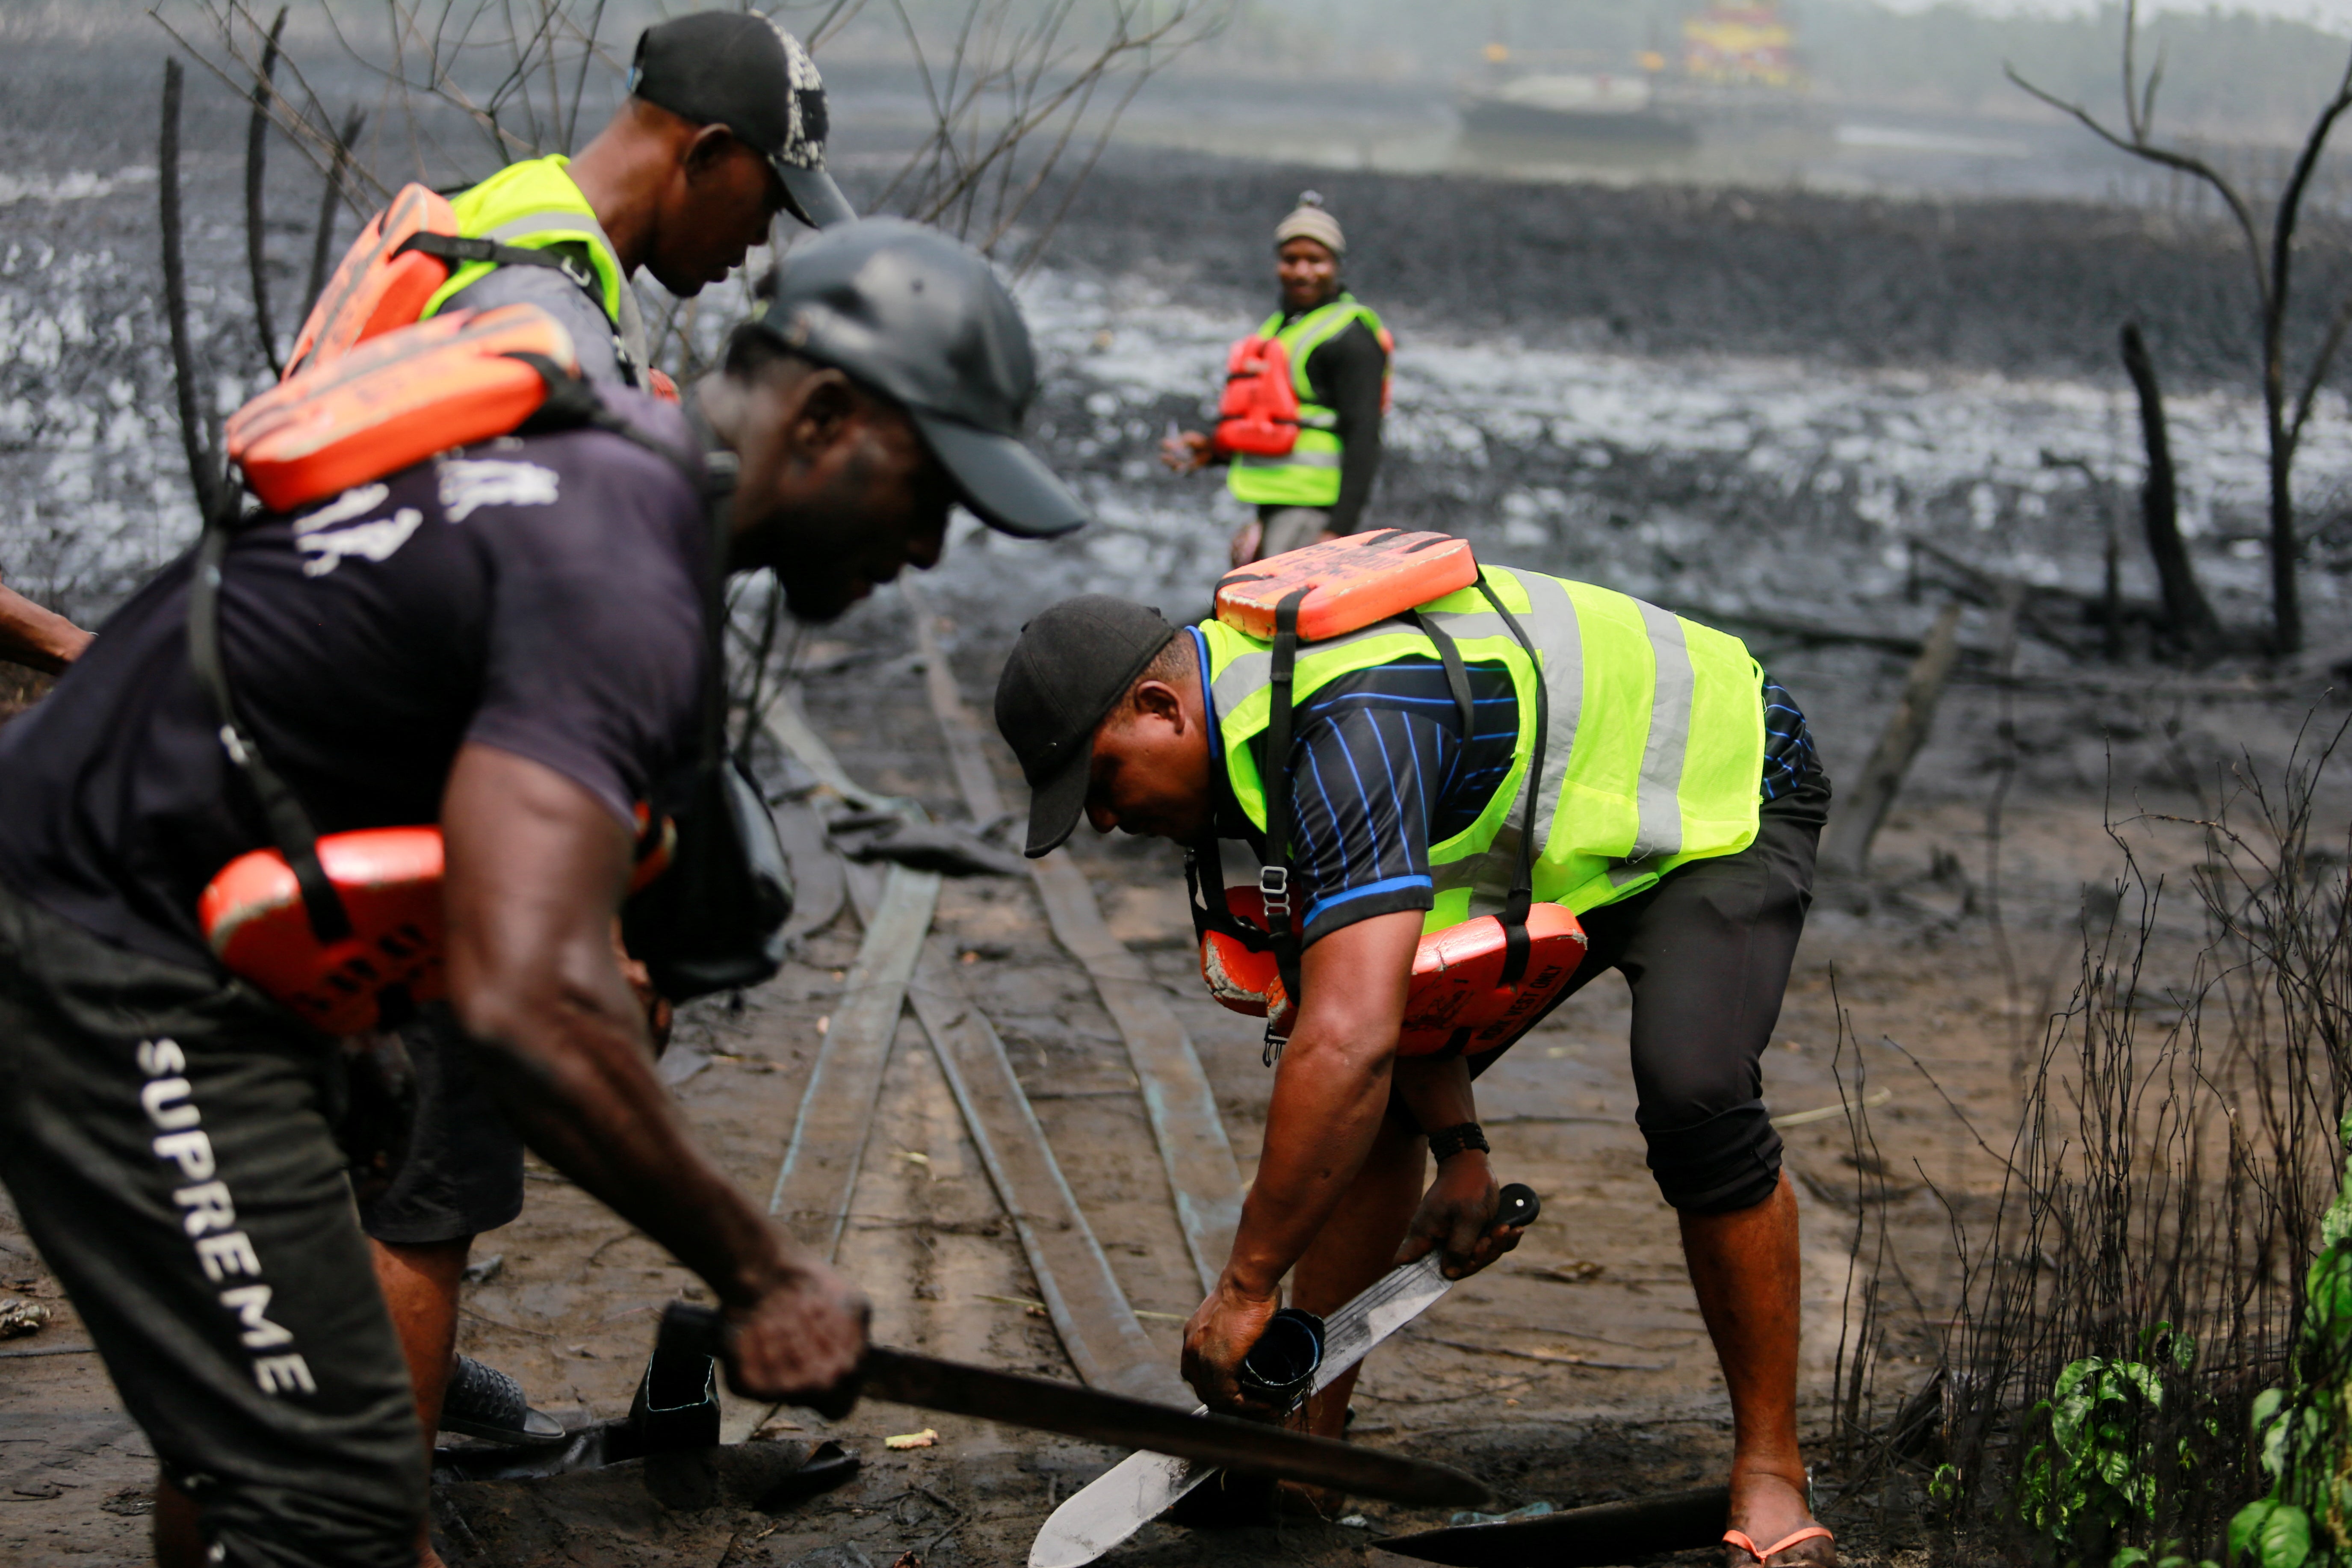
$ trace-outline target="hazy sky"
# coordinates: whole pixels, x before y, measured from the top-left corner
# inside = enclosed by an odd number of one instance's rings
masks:
[[[2142,10],[2241,10],[2341,26],[2352,22],[2352,0],[2224,0],[2215,8],[2210,0],[2143,0]],[[1969,0],[1973,8],[1989,14],[2011,13],[2052,16],[2082,15],[2098,10],[2096,0]],[[1883,0],[1891,9],[1914,12],[1928,8],[1939,0]]]

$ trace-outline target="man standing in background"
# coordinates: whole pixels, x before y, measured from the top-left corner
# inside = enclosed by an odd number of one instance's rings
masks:
[[[1256,507],[1256,517],[1234,534],[1231,560],[1237,566],[1358,530],[1379,468],[1393,342],[1376,314],[1348,292],[1339,276],[1346,251],[1345,234],[1318,195],[1309,190],[1275,231],[1281,309],[1234,350],[1220,427],[1214,437],[1193,431],[1171,434],[1161,449],[1164,463],[1181,474],[1220,462],[1228,466],[1227,486],[1237,500]],[[1277,424],[1290,426],[1284,451],[1265,453],[1240,444],[1234,391],[1244,362],[1286,367],[1296,408],[1272,416]],[[1278,345],[1279,360],[1259,360],[1266,344]]]

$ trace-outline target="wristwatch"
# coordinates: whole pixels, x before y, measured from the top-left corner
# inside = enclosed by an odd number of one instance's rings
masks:
[[[1491,1147],[1479,1124],[1475,1121],[1467,1121],[1429,1134],[1429,1146],[1435,1162],[1442,1164],[1445,1160],[1468,1149],[1489,1152]]]

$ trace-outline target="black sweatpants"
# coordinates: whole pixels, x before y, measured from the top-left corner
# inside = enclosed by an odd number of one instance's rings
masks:
[[[0,888],[0,1173],[36,1245],[67,1288],[129,1412],[147,1434],[166,1475],[197,1502],[205,1539],[235,1568],[413,1568],[428,1481],[407,1373],[373,1271],[331,1124],[341,1089],[331,1047],[241,986],[121,949]]]
[[[1625,974],[1633,999],[1631,1053],[1648,1163],[1665,1200],[1680,1211],[1726,1214],[1763,1202],[1778,1184],[1782,1144],[1762,1100],[1762,1057],[1777,1022],[1811,899],[1816,847],[1831,797],[1827,778],[1817,770],[1760,809],[1758,837],[1738,854],[1686,863],[1636,897],[1581,915],[1590,946],[1579,972],[1554,1005],[1612,967]],[[1498,1049],[1470,1060],[1474,1078],[1503,1055]]]

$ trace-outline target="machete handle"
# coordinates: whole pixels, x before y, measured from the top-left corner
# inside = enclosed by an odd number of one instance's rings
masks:
[[[673,1300],[665,1307],[657,1330],[656,1354],[691,1355],[697,1353],[717,1358],[722,1355],[726,1326],[724,1317],[717,1309]]]
[[[1500,1188],[1498,1208],[1489,1228],[1496,1229],[1526,1226],[1533,1223],[1540,1215],[1540,1199],[1531,1187],[1514,1182]]]

